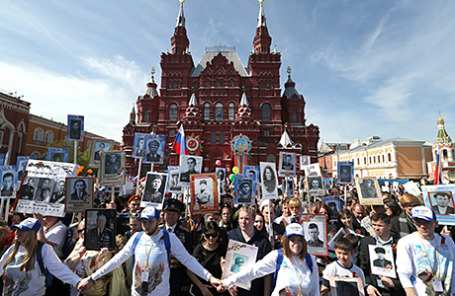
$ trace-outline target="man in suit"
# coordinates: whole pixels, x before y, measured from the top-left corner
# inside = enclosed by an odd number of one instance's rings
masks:
[[[451,206],[449,206],[452,200],[451,194],[448,192],[436,192],[434,195],[435,200],[436,198],[437,205],[433,207],[435,214],[442,215],[454,214],[455,212],[454,208]]]
[[[145,149],[144,145],[145,139],[143,137],[139,137],[137,141],[137,146],[135,148],[136,156],[141,157],[145,156]]]
[[[96,150],[94,156],[94,160],[95,160],[99,161],[101,156],[101,152],[105,151],[105,143],[100,143],[97,152]]]
[[[23,185],[20,191],[20,195],[19,197],[20,199],[29,200],[33,200],[34,196],[35,189],[34,186],[35,180],[32,178],[27,178],[27,183]]]
[[[143,195],[143,201],[158,203],[161,203],[162,201],[163,192],[161,191],[160,190],[162,186],[162,179],[161,175],[151,175],[150,178],[152,179],[147,182],[144,194]]]
[[[12,173],[8,172],[4,174],[2,180],[2,185],[1,196],[11,196],[13,193],[14,186],[13,185],[14,176]]]
[[[244,180],[243,182],[239,182],[239,186],[237,194],[238,200],[238,202],[242,202],[249,203],[253,200],[251,200],[252,194],[252,188],[251,184],[249,180]]]
[[[284,157],[282,165],[282,169],[284,170],[291,171],[294,169],[294,165],[292,161],[292,155],[288,154],[287,153]]]
[[[118,156],[119,155],[112,153],[114,154],[111,154],[105,155],[106,164],[105,167],[105,174],[117,174],[121,167],[120,166],[120,160]]]
[[[385,249],[381,247],[376,247],[375,250],[376,255],[377,253],[378,259],[373,260],[373,265],[377,267],[391,269],[392,267],[392,262],[386,259],[385,258]]]
[[[196,164],[196,159],[192,157],[187,158],[187,162],[188,170],[180,175],[180,181],[183,182],[190,182],[190,175],[193,174],[199,174],[199,172],[195,170]]]
[[[64,203],[65,199],[65,179],[58,181],[57,186],[57,188],[54,192],[51,201],[53,203]]]
[[[84,199],[87,195],[87,186],[85,182],[86,181],[79,179],[81,180],[76,180],[73,186],[73,192],[71,195],[71,200],[84,200]]]
[[[80,140],[81,136],[81,122],[80,120],[72,119],[70,121],[70,136],[69,138],[73,140]]]
[[[320,248],[324,246],[324,242],[323,241],[319,239],[319,232],[318,225],[315,223],[310,223],[308,227],[308,230],[309,238],[307,242],[308,246],[311,247],[315,247]]]
[[[114,247],[114,237],[113,232],[110,228],[106,228],[107,218],[104,214],[98,212],[97,221],[97,226],[94,228],[88,231],[88,241],[86,245],[88,250],[99,250],[104,247],[108,247],[111,251]]]
[[[163,206],[164,214],[164,224],[160,226],[160,228],[176,235],[185,247],[188,252],[192,255],[192,243],[191,234],[189,230],[179,225],[178,222],[181,214],[185,209],[185,205],[177,199],[171,199],[165,199]],[[191,281],[187,275],[186,268],[177,259],[172,256],[171,259],[170,282],[169,280],[170,288],[170,295],[189,295],[188,292]]]
[[[152,139],[147,143],[149,153],[147,153],[146,158],[147,161],[152,162],[160,162],[161,156],[158,152],[160,145],[160,141],[159,141],[156,139]]]

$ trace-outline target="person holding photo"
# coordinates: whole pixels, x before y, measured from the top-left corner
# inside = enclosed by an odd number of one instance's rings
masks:
[[[282,249],[272,251],[261,260],[257,262],[252,266],[233,275],[222,281],[224,287],[232,287],[235,282],[248,282],[260,277],[272,274],[277,271],[277,266],[278,258],[281,258],[282,262],[277,273],[275,286],[271,295],[276,296],[280,295],[284,291],[289,291],[289,295],[316,296],[320,296],[319,287],[319,276],[315,258],[307,253],[307,244],[305,240],[303,227],[299,224],[295,223],[291,223],[286,228]],[[259,294],[249,294],[253,296]]]

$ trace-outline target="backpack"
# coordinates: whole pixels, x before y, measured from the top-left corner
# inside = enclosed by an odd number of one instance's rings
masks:
[[[283,256],[282,249],[279,249],[277,250],[278,254],[276,265],[276,271],[275,271],[272,283],[272,292],[274,288],[275,288],[278,274],[278,273],[281,267],[283,260]],[[305,257],[305,260],[311,272],[313,272],[313,262],[310,254],[307,253]]]
[[[167,231],[163,231],[164,241],[166,251],[168,260],[169,268],[171,267],[171,259],[170,250],[171,246],[170,241],[169,234]],[[135,250],[140,239],[144,232],[142,230],[134,239],[132,249],[133,247],[133,268],[135,263],[134,256]]]

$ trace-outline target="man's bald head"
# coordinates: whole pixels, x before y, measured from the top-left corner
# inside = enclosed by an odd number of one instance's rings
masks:
[[[352,212],[357,219],[360,220],[364,217],[364,214],[365,210],[364,206],[359,203],[357,203],[353,205]]]

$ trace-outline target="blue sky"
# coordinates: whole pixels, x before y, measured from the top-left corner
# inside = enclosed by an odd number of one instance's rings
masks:
[[[306,122],[319,126],[321,138],[327,142],[349,142],[375,135],[385,138],[400,137],[433,142],[437,132],[438,110],[442,112],[448,133],[455,137],[455,78],[453,74],[455,67],[455,1],[417,1],[285,0],[264,0],[264,8],[272,43],[282,55],[281,79],[283,89],[289,65],[298,90],[306,98]],[[170,39],[173,33],[179,8],[179,0],[89,1],[44,0],[40,1],[3,0],[0,16],[0,89],[21,95],[32,104],[32,113],[66,123],[67,114],[85,115],[86,130],[121,141],[122,129],[129,119],[129,113],[138,95],[144,94],[151,67],[155,67],[158,85],[161,73],[159,68],[160,54],[170,48]],[[190,49],[195,65],[200,60],[207,46],[222,45],[233,46],[246,66],[256,28],[259,5],[256,0],[186,0],[184,7]]]

